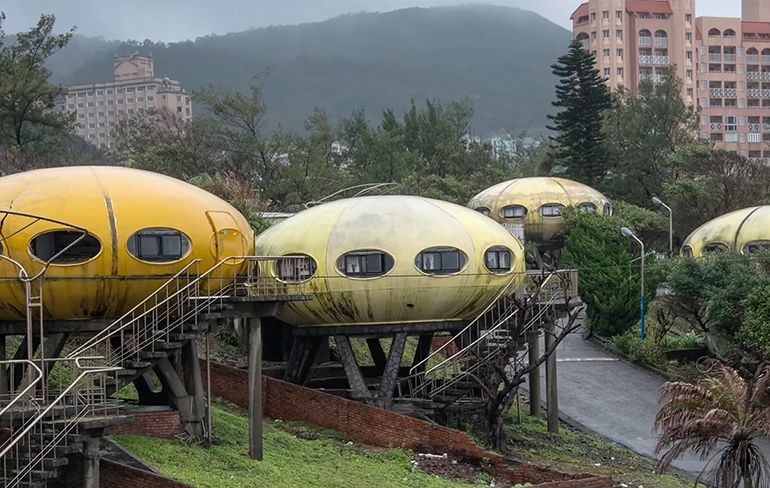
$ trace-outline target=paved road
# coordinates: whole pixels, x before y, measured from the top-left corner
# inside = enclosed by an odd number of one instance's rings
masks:
[[[631,363],[619,360],[595,342],[583,340],[580,334],[576,333],[566,338],[557,350],[557,365],[560,413],[567,419],[610,440],[627,447],[640,454],[652,457],[657,439],[653,427],[658,405],[658,391],[665,379]],[[698,474],[703,468],[704,463],[692,456],[686,456],[674,462],[675,467],[694,475]],[[542,391],[545,396],[544,377],[544,368],[541,368],[543,377]]]

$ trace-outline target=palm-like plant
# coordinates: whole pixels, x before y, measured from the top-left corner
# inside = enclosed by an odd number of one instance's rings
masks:
[[[756,488],[770,486],[770,465],[757,444],[757,440],[770,434],[770,409],[765,408],[770,380],[770,371],[764,368],[751,388],[731,367],[719,366],[714,373],[695,384],[680,382],[668,382],[661,388],[661,407],[656,417],[655,428],[662,433],[656,447],[656,455],[666,450],[659,462],[660,469],[664,470],[679,456],[690,450],[707,463],[705,470],[718,458],[718,464],[711,469],[710,481],[720,488]]]

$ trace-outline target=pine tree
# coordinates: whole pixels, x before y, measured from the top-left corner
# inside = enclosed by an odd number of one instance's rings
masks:
[[[560,165],[564,167],[567,176],[593,186],[598,186],[606,172],[606,156],[603,150],[603,133],[602,128],[603,112],[611,107],[612,101],[609,89],[595,67],[595,57],[581,46],[578,41],[574,41],[566,54],[558,58],[557,63],[552,66],[553,73],[560,78],[556,88],[556,101],[552,102],[553,106],[562,110],[556,114],[547,116],[554,124],[547,127],[558,134],[550,139],[556,143],[556,156]]]

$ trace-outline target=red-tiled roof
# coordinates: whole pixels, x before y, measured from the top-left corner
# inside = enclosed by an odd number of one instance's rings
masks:
[[[673,12],[668,1],[669,0],[628,0],[626,4],[626,10],[629,12],[643,12],[658,13],[673,14]]]
[[[570,18],[571,20],[576,21],[581,17],[590,15],[589,14],[589,5],[586,1],[586,3],[581,4],[573,13]]]

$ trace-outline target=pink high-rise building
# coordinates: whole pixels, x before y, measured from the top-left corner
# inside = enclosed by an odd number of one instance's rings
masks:
[[[64,111],[75,112],[77,125],[76,133],[91,143],[101,148],[112,148],[114,144],[112,132],[117,122],[136,113],[147,113],[150,117],[153,111],[166,110],[185,121],[192,119],[192,106],[190,97],[178,81],[154,76],[153,58],[131,54],[131,56],[115,56],[113,63],[114,81],[69,86],[65,97],[58,102],[57,109]]]
[[[623,85],[636,94],[641,79],[648,76],[654,81],[660,80],[661,67],[674,64],[684,84],[682,98],[699,107],[701,136],[715,142],[717,146],[734,151],[751,158],[764,158],[770,163],[770,40],[770,0],[743,0],[741,17],[695,17],[695,0],[591,0],[579,6],[572,16],[574,37],[595,54],[597,67],[613,88]]]

